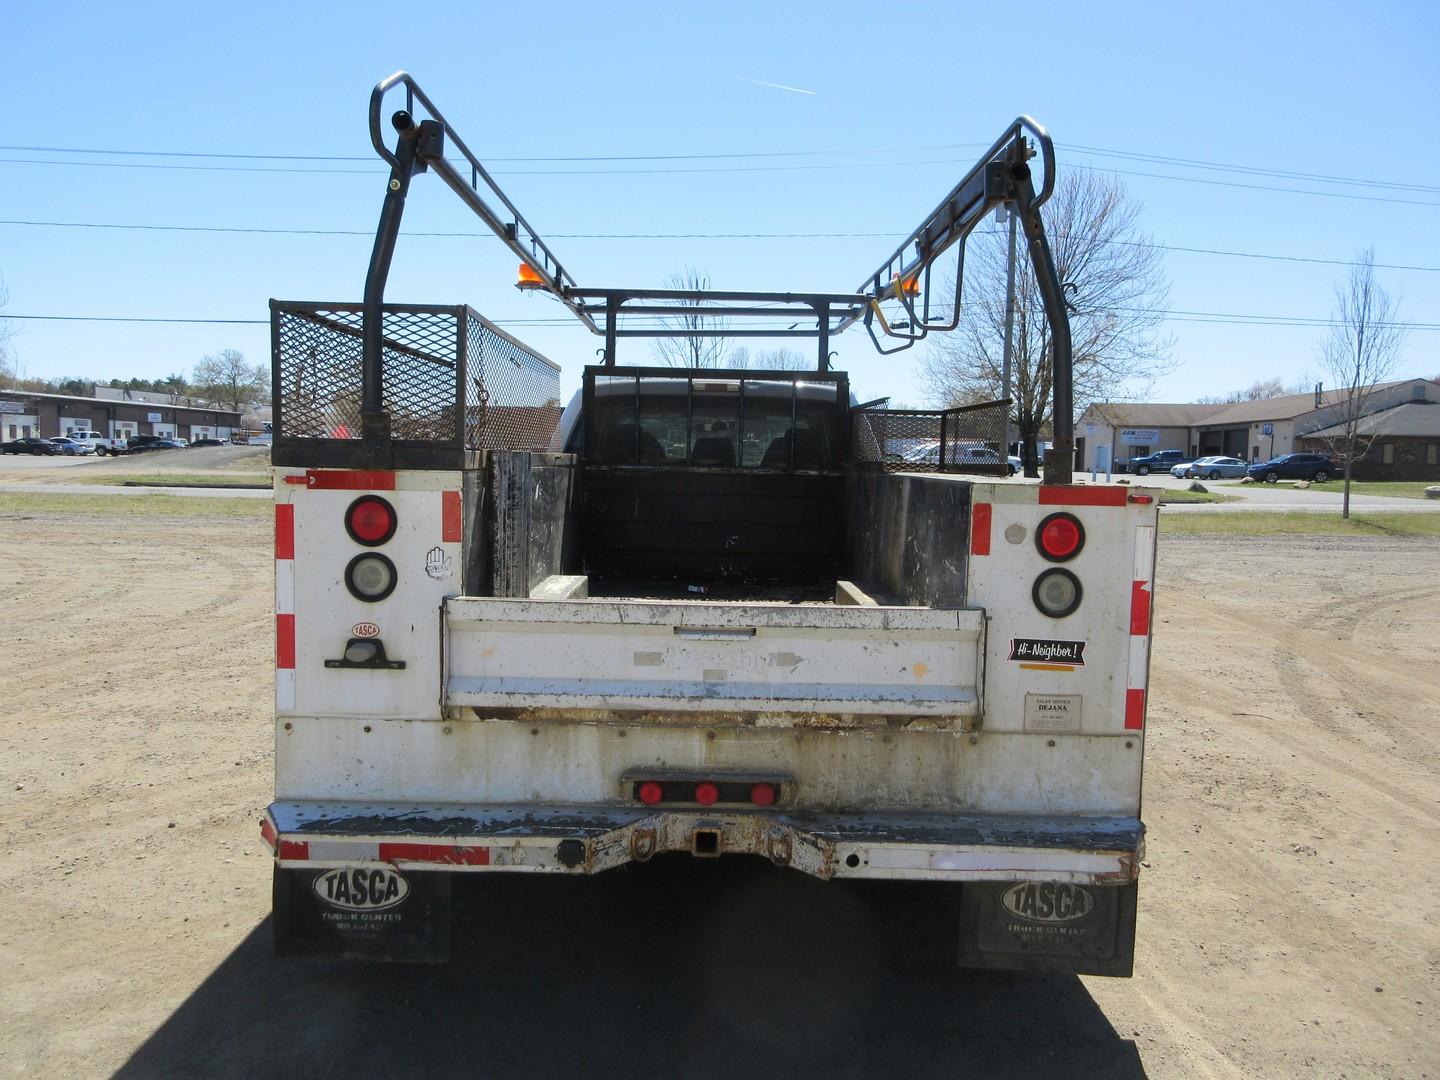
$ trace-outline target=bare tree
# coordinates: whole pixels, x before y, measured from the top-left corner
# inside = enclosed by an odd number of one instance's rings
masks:
[[[1168,294],[1161,253],[1138,228],[1140,209],[1116,178],[1078,171],[1066,174],[1042,212],[1059,274],[1072,308],[1074,407],[1080,412],[1091,403],[1138,393],[1172,366],[1168,358],[1171,342],[1160,330]],[[1007,242],[1002,232],[972,235],[967,252],[963,302],[965,309],[957,332],[942,336],[921,363],[922,379],[934,404],[949,406],[1001,398],[1006,315]],[[1052,370],[1050,332],[1025,246],[1021,243],[1017,255],[1012,366],[1011,412],[1019,433],[1026,476],[1038,476],[1037,439],[1050,426]]]
[[[1246,389],[1233,391],[1221,396],[1206,396],[1195,399],[1197,404],[1211,404],[1218,405],[1270,399],[1301,391],[1291,391],[1280,377],[1270,379],[1258,380]]]
[[[815,360],[792,348],[782,347],[774,349],[758,351],[749,361],[748,366],[753,369],[764,370],[801,371],[816,368]]]
[[[699,336],[703,333],[724,333],[729,321],[720,315],[708,313],[706,304],[702,301],[682,302],[695,313],[659,319],[663,328],[684,336],[656,338],[652,347],[658,361],[671,366],[696,369],[721,367],[726,358],[729,343],[721,336]],[[668,290],[703,291],[711,289],[709,275],[688,265],[684,271],[669,275],[663,283]]]
[[[252,403],[268,401],[270,391],[269,368],[265,365],[247,363],[242,353],[233,349],[225,349],[214,355],[205,357],[194,366],[193,384],[200,396],[221,403],[237,413]]]
[[[1342,518],[1349,518],[1351,476],[1353,465],[1367,455],[1376,433],[1361,433],[1361,422],[1368,414],[1367,404],[1379,384],[1385,382],[1399,365],[1407,333],[1398,321],[1398,298],[1393,297],[1375,280],[1373,247],[1359,253],[1344,283],[1336,286],[1335,305],[1328,336],[1320,347],[1320,360],[1340,399],[1335,407],[1338,416],[1331,426],[1340,428],[1338,435],[1323,440],[1344,471]]]
[[[16,387],[18,379],[23,376],[17,358],[9,344],[14,332],[8,320],[0,319],[0,389],[11,389]],[[0,278],[0,311],[8,304],[9,292],[2,277]]]

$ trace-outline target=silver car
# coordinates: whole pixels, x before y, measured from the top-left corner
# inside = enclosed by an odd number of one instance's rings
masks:
[[[1248,465],[1238,458],[1223,456],[1209,456],[1198,459],[1183,466],[1176,466],[1171,473],[1188,478],[1201,478],[1213,480],[1225,478],[1240,478],[1246,476]]]
[[[63,436],[51,437],[48,441],[59,448],[65,455],[74,456],[95,453],[92,445]]]

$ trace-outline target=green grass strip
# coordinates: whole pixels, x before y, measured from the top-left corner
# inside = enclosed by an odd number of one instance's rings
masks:
[[[107,495],[48,493],[0,493],[0,516],[9,517],[39,514],[92,518],[143,517],[190,518],[194,519],[263,518],[273,516],[273,501],[265,498],[189,497],[160,494],[130,495]]]
[[[1407,513],[1353,514],[1348,520],[1340,518],[1338,510],[1333,513],[1299,512],[1295,513],[1275,512],[1192,513],[1168,515],[1163,518],[1160,529],[1164,534],[1268,536],[1273,535],[1408,536],[1440,537],[1440,513]]]

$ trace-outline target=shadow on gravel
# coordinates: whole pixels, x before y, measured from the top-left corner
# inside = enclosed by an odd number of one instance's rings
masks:
[[[1144,1077],[1135,1044],[1119,1037],[1077,977],[965,973],[950,967],[957,915],[947,890],[906,885],[853,887],[822,883],[756,860],[661,859],[589,880],[490,875],[462,880],[456,891],[455,962],[431,968],[272,959],[269,920],[253,931],[117,1074],[122,1077],[225,1076],[324,1076],[647,1077],[740,1076],[758,1066],[800,1076]]]

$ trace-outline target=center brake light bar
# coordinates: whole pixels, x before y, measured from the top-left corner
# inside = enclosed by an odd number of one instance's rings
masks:
[[[431,168],[523,263],[522,285],[550,292],[593,333],[605,335],[604,366],[615,366],[619,337],[817,337],[819,372],[829,370],[829,339],[862,320],[881,354],[907,349],[930,333],[954,330],[960,319],[965,240],[990,211],[1005,205],[1021,219],[1052,339],[1054,441],[1046,462],[1047,483],[1069,483],[1073,453],[1071,341],[1067,306],[1039,212],[1054,190],[1055,176],[1054,144],[1045,129],[1029,116],[1019,116],[913,233],[852,293],[787,293],[704,290],[610,289],[581,288],[409,74],[400,70],[377,84],[370,97],[369,124],[372,145],[392,168],[364,291],[362,434],[367,447],[376,455],[389,438],[389,419],[382,406],[382,313],[385,286],[412,175]],[[955,244],[962,245],[957,261],[954,302],[948,319],[931,315],[930,285],[932,265]],[[396,86],[404,88],[405,108],[390,117],[399,139],[393,151],[385,144],[381,122],[384,99]],[[705,326],[701,318],[794,318],[786,330]],[[655,329],[619,328],[622,313],[681,320],[678,326]],[[1033,187],[1029,161],[1038,151],[1044,166],[1039,192]],[[881,304],[897,300],[909,322],[887,320]],[[452,143],[468,168],[468,178],[445,154]],[[874,329],[878,323],[882,336],[900,343],[887,348]],[[417,103],[429,118],[415,121]],[[500,214],[486,199],[496,200],[505,212]]]

